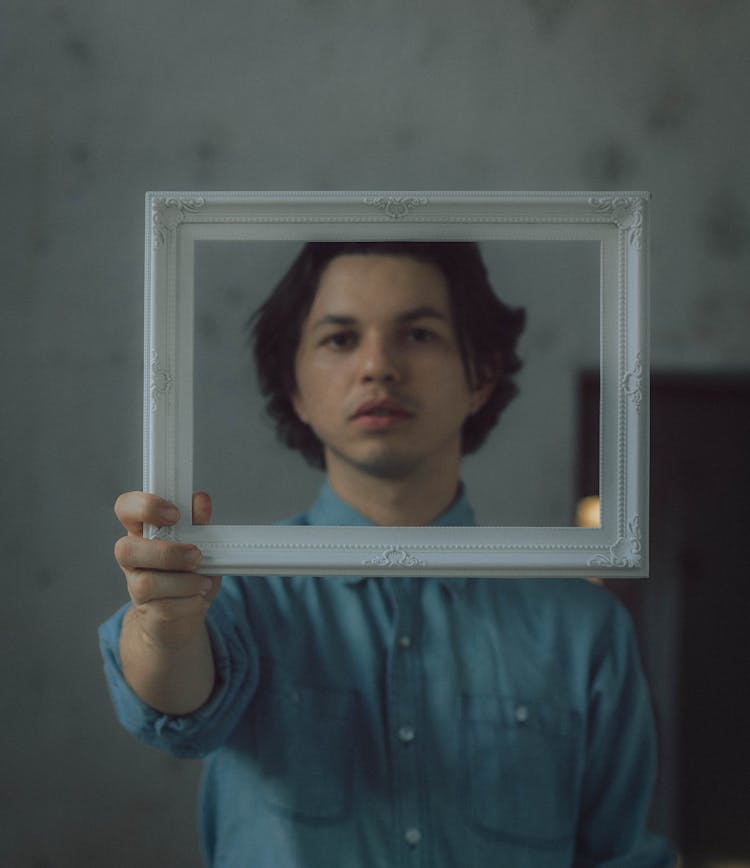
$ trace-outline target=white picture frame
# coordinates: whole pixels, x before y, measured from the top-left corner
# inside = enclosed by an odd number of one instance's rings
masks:
[[[644,577],[648,575],[648,460],[649,428],[648,262],[648,192],[363,192],[221,192],[152,192],[146,193],[144,391],[144,489],[176,503],[183,517],[171,528],[145,527],[146,536],[196,544],[204,556],[201,572],[246,575],[400,575],[458,577]],[[573,241],[597,242],[600,253],[600,420],[599,481],[601,517],[599,527],[325,527],[258,525],[193,526],[190,522],[193,481],[194,272],[196,243],[204,241],[270,241],[310,241],[314,240]]]

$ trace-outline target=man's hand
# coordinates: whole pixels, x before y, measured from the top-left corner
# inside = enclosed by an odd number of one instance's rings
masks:
[[[219,589],[221,579],[193,573],[201,561],[201,553],[195,546],[143,538],[143,525],[150,524],[159,527],[175,524],[179,517],[176,507],[159,497],[141,492],[131,492],[118,497],[114,512],[129,534],[115,543],[115,558],[124,572],[139,627],[146,638],[157,647],[176,650],[192,641],[201,628],[206,611]],[[206,493],[196,493],[193,497],[193,524],[209,524],[211,512],[211,501]]]
[[[193,545],[143,539],[143,525],[150,524],[160,527],[173,525],[180,517],[175,507],[164,499],[142,492],[131,492],[118,497],[114,511],[128,533],[115,543],[115,557],[125,576],[133,606],[126,614],[121,635],[120,648],[124,675],[129,684],[144,701],[163,711],[178,714],[194,710],[208,698],[214,682],[213,659],[204,617],[220,586],[220,577],[201,575],[195,572],[201,561],[200,551]],[[193,524],[209,524],[211,512],[211,500],[205,492],[193,495]]]

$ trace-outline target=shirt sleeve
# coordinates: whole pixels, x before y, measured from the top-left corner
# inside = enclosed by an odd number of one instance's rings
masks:
[[[236,606],[222,590],[213,602],[206,618],[213,651],[216,675],[213,693],[201,708],[188,715],[174,715],[163,713],[142,702],[124,679],[119,651],[119,641],[123,618],[130,604],[124,606],[99,628],[100,645],[108,687],[117,717],[126,730],[142,742],[180,757],[200,758],[224,744],[232,733],[255,691],[259,677],[259,654],[247,626],[235,617]]]
[[[673,868],[676,855],[665,839],[646,831],[656,769],[656,739],[649,692],[641,667],[632,624],[625,610],[613,599],[608,620],[604,625],[590,676],[586,761],[574,868]]]

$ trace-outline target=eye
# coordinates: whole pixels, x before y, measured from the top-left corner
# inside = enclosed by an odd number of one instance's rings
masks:
[[[417,343],[425,343],[435,339],[435,333],[428,329],[421,327],[411,327],[406,334],[409,341]]]
[[[351,331],[339,331],[326,336],[322,341],[322,345],[335,350],[344,350],[352,348],[356,344],[357,336],[355,332]]]

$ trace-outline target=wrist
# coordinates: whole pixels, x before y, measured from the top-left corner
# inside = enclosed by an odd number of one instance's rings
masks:
[[[152,611],[146,610],[142,611],[134,605],[126,614],[123,628],[132,632],[133,639],[148,653],[178,660],[191,654],[193,648],[205,644],[207,633],[205,622],[205,612],[176,619],[164,620]]]

